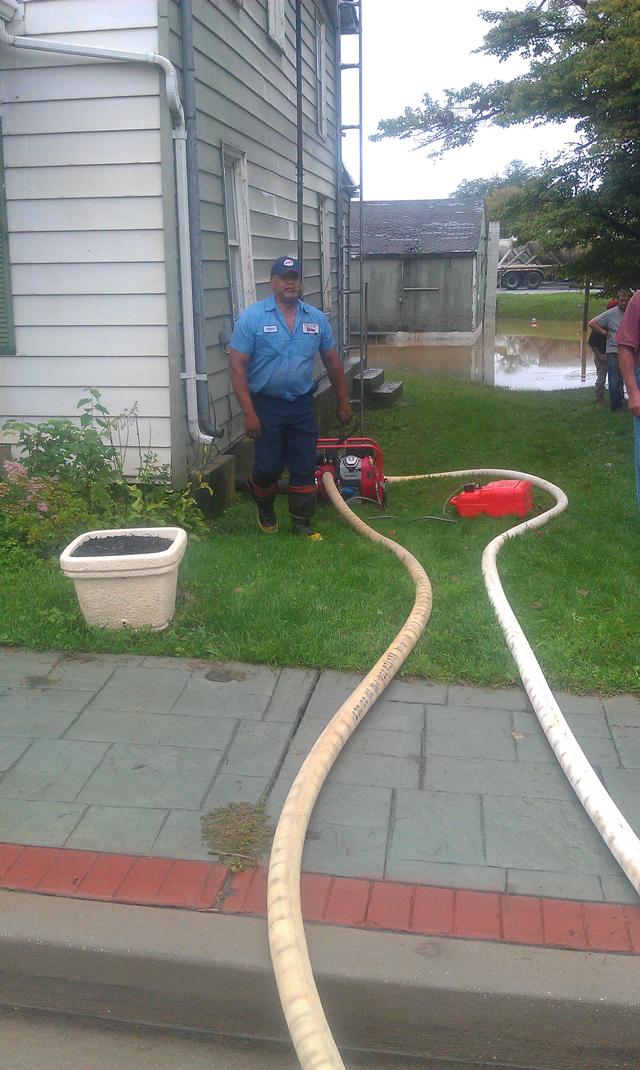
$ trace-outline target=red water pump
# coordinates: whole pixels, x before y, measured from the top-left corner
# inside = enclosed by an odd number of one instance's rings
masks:
[[[328,500],[322,484],[322,476],[326,471],[331,474],[340,492],[345,499],[367,499],[384,508],[386,501],[385,481],[382,464],[382,450],[374,439],[358,437],[343,438],[318,438],[317,449],[316,479],[320,497],[324,500]]]

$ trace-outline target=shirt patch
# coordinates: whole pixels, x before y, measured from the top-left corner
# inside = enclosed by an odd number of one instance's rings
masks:
[[[303,333],[310,334],[320,334],[320,329],[319,324],[313,323],[303,322],[302,327]]]
[[[263,333],[277,333],[278,329],[277,325],[268,324],[263,326]]]

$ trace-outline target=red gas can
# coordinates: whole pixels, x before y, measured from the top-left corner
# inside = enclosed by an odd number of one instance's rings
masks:
[[[450,500],[462,517],[473,517],[483,514],[495,517],[514,515],[518,517],[525,517],[533,508],[532,484],[524,480],[500,480],[488,484],[483,487],[476,485],[470,486]]]

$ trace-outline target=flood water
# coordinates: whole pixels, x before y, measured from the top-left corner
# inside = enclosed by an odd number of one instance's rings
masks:
[[[446,375],[456,378],[478,381],[518,390],[551,390],[594,387],[595,373],[591,351],[587,347],[586,378],[582,379],[581,356],[581,323],[548,322],[538,328],[527,320],[499,320],[497,327],[494,355],[485,355],[481,338],[472,346],[455,346],[427,344],[417,335],[398,336],[393,344],[368,344],[368,367],[383,367],[388,374],[412,373],[422,375]]]

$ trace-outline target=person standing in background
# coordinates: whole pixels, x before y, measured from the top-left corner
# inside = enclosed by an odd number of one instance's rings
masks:
[[[628,409],[633,414],[634,432],[634,447],[636,478],[636,494],[639,510],[640,508],[640,291],[636,291],[628,302],[622,322],[617,334],[620,372],[627,390],[628,398]]]
[[[589,321],[589,326],[595,334],[599,334],[606,339],[606,356],[610,405],[612,412],[623,408],[624,390],[623,381],[618,364],[618,346],[616,340],[616,336],[622,321],[624,313],[630,298],[630,291],[626,289],[619,289],[617,297],[617,304]]]

